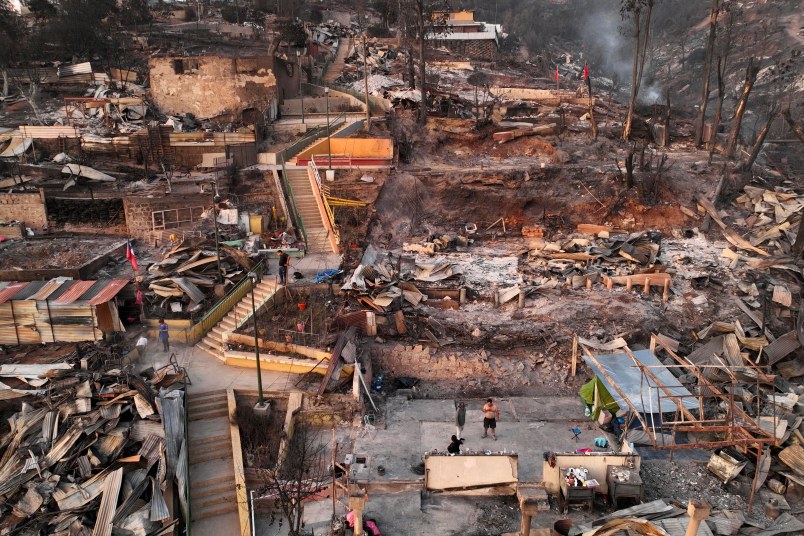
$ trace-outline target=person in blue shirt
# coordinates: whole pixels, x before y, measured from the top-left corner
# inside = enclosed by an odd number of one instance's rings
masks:
[[[159,339],[162,343],[164,352],[169,352],[169,328],[166,323],[164,318],[159,318]]]

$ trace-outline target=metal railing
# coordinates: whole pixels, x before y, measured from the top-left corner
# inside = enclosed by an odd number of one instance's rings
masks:
[[[282,169],[282,177],[283,185],[288,195],[288,199],[292,207],[293,212],[295,216],[296,223],[302,235],[306,250],[308,245],[307,238],[307,234],[302,217],[298,208],[292,186],[288,177],[284,157],[281,161]]]
[[[326,136],[326,124],[314,129],[312,133],[297,141],[287,147],[279,153],[280,158],[285,162],[291,159],[303,150],[311,145],[317,140]],[[340,127],[345,122],[345,113],[341,113],[330,122],[330,134],[333,129]]]
[[[313,173],[318,189],[317,195],[319,196],[322,202],[333,233],[337,244],[340,242],[339,232],[336,226],[334,212],[329,204],[327,197],[330,191],[329,186],[322,184],[320,174],[318,168],[315,163],[314,158],[310,159],[309,166]]]
[[[233,288],[206,313],[198,323],[189,328],[187,337],[188,343],[193,344],[197,342],[226,316],[251,289],[250,281],[250,277],[243,277]],[[264,272],[264,261],[260,261],[250,270],[261,277]]]

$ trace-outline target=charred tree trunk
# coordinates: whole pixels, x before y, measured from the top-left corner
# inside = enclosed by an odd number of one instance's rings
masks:
[[[641,32],[640,27],[640,15],[638,12],[634,15],[635,19],[635,28],[634,49],[632,71],[631,90],[629,100],[629,105],[622,135],[622,140],[628,140],[630,136],[635,103],[638,91],[638,81],[637,79]]]
[[[725,98],[724,70],[724,58],[720,57],[718,59],[717,71],[718,97],[711,131],[710,138],[708,141],[709,153],[709,161],[711,162],[717,143],[717,134],[721,118],[723,102]]]
[[[742,167],[743,170],[750,171],[752,166],[754,163],[760,152],[774,120],[780,111],[777,110],[770,110],[767,120],[765,124],[759,133],[748,158]]]
[[[797,234],[796,239],[792,247],[792,251],[795,258],[799,258],[804,252],[804,213],[801,218]],[[804,310],[804,300],[801,301],[802,305],[801,306]],[[804,318],[803,314],[800,318]]]
[[[740,132],[742,120],[746,109],[748,99],[759,72],[759,65],[752,56],[749,61],[746,71],[746,76],[742,93],[736,109],[725,153],[725,157],[731,157],[734,152]]]
[[[785,109],[782,113],[785,120],[799,140],[804,144],[804,128],[796,124],[791,114],[789,109]]]
[[[626,173],[626,188],[629,190],[634,187],[634,167],[633,162],[634,154],[632,149],[626,157],[625,161]]]
[[[419,65],[421,100],[421,105],[419,111],[419,116],[418,121],[420,125],[425,125],[427,121],[427,101],[426,78],[426,65],[425,61],[426,51],[426,30],[424,0],[417,0],[416,5],[419,29]]]
[[[717,23],[719,8],[719,0],[712,0],[709,23],[709,33],[706,56],[703,75],[703,84],[700,104],[695,129],[695,146],[700,147],[702,142],[706,111],[709,95],[709,89],[717,28]]]
[[[408,81],[409,79],[409,89],[414,90],[416,89],[415,71],[415,67],[414,62],[413,53],[412,49],[409,49],[407,55]]]

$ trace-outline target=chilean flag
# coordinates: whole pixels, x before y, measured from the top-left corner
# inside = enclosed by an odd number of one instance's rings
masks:
[[[130,240],[127,240],[126,249],[126,254],[125,252],[126,259],[130,262],[132,267],[134,271],[139,271],[139,268],[133,248]]]

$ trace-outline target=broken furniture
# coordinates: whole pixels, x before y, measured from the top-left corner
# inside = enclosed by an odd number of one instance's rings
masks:
[[[641,503],[644,492],[644,485],[638,471],[620,466],[609,465],[607,468],[606,480],[608,487],[609,498],[612,505],[616,510],[618,498],[634,498]]]

